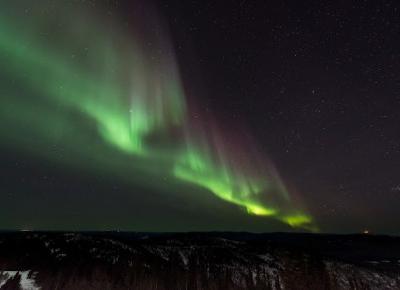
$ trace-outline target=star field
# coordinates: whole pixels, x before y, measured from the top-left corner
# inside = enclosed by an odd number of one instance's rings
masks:
[[[3,207],[0,217],[1,228],[114,229],[170,231],[179,230],[240,230],[257,231],[316,230],[340,233],[370,231],[374,233],[399,234],[398,209],[400,205],[400,4],[395,1],[338,1],[331,3],[316,1],[198,1],[158,0],[151,4],[147,1],[73,1],[65,6],[44,0],[35,8],[26,1],[6,5],[10,12],[0,14],[4,32],[0,42],[0,63],[7,69],[0,73],[1,112],[3,121],[0,128],[2,169],[0,203]],[[72,24],[68,14],[77,19]]]

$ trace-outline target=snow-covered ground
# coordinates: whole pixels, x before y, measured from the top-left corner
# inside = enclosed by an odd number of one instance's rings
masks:
[[[14,279],[19,273],[20,277],[19,282],[21,290],[40,290],[41,288],[37,286],[36,287],[36,283],[35,279],[36,273],[33,272],[33,274],[30,270],[22,271],[1,271],[0,269],[0,288],[7,283],[10,279]]]

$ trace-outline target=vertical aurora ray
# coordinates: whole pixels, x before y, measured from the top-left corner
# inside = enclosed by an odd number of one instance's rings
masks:
[[[101,140],[127,156],[135,156],[138,169],[131,175],[139,175],[143,163],[149,168],[161,168],[152,172],[156,176],[161,169],[178,181],[190,183],[206,189],[221,199],[245,209],[249,214],[273,217],[291,226],[314,229],[312,218],[302,210],[292,201],[286,188],[267,161],[251,153],[253,144],[249,143],[242,146],[232,146],[235,140],[228,140],[216,126],[206,126],[204,121],[198,124],[189,118],[191,109],[186,103],[175,59],[171,47],[165,39],[155,36],[139,37],[140,33],[132,34],[120,28],[120,23],[114,17],[105,19],[92,13],[88,7],[77,14],[75,5],[57,4],[49,15],[43,15],[42,11],[51,3],[44,0],[41,6],[23,0],[24,5],[2,4],[8,8],[0,11],[0,61],[4,75],[9,82],[0,82],[1,94],[0,113],[4,121],[0,127],[2,142],[16,144],[26,150],[31,144],[21,141],[20,134],[44,143],[67,142],[71,152],[80,152],[84,155],[101,155],[99,166],[125,167],[132,159],[115,161],[113,155],[88,149],[88,132],[80,128],[79,121],[71,120],[70,114],[91,122],[95,127],[95,133]],[[20,90],[13,88],[12,81],[21,83],[25,91],[31,92],[32,97],[23,97]],[[27,16],[31,24],[28,28],[20,19],[26,10],[31,12]],[[75,15],[75,25],[70,24],[67,15]],[[155,43],[153,48],[146,47],[146,42]],[[9,130],[11,126],[20,130]]]
[[[176,81],[174,74],[174,67],[165,68],[161,63],[155,67],[145,61],[147,57],[144,52],[134,46],[127,48],[129,54],[122,51],[111,52],[106,48],[89,64],[96,68],[97,72],[90,71],[87,67],[81,68],[78,60],[67,59],[74,55],[59,55],[48,49],[32,44],[35,40],[29,40],[18,38],[19,33],[8,28],[13,26],[2,24],[0,30],[0,47],[2,51],[2,63],[6,65],[6,69],[22,80],[33,90],[40,92],[52,101],[62,105],[75,108],[85,113],[96,121],[98,125],[99,133],[110,143],[129,153],[141,154],[145,153],[143,137],[153,131],[180,122],[184,112],[184,108],[179,84],[170,85]],[[127,81],[121,84],[121,75],[125,70],[125,65],[121,68],[117,64],[105,64],[97,68],[102,62],[103,57],[107,59],[125,58],[132,62]],[[94,44],[85,43],[83,50],[87,50]],[[98,46],[92,50],[99,50]]]
[[[191,182],[208,189],[222,199],[245,208],[248,213],[258,215],[273,215],[277,212],[273,207],[264,205],[257,197],[260,192],[268,186],[266,182],[266,176],[260,178],[254,174],[246,172],[246,163],[235,164],[234,154],[240,155],[242,153],[237,151],[233,154],[229,154],[228,148],[215,128],[202,128],[198,125],[196,129],[191,129],[190,132],[196,132],[198,136],[192,136],[192,134],[187,134],[186,138],[187,144],[181,155],[175,165],[174,170],[175,176],[184,180]]]
[[[256,152],[251,152],[255,145],[250,142],[246,142],[237,147],[238,142],[233,146],[222,132],[212,125],[211,127],[198,126],[187,131],[196,132],[197,136],[188,133],[186,137],[187,146],[176,163],[174,169],[175,176],[188,182],[196,184],[211,191],[220,198],[243,208],[252,215],[273,217],[293,227],[300,227],[315,231],[318,229],[313,223],[311,216],[302,211],[295,208],[287,190],[271,164]],[[208,120],[207,124],[213,123]]]

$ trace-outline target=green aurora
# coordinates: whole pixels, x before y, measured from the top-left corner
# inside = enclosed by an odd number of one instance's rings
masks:
[[[293,227],[314,230],[318,230],[311,217],[290,194],[271,163],[257,154],[251,153],[254,145],[250,141],[240,146],[231,146],[232,142],[217,125],[211,125],[205,117],[193,122],[190,107],[186,102],[185,93],[172,47],[161,30],[156,18],[136,21],[157,28],[155,33],[150,29],[128,29],[114,16],[98,11],[94,13],[90,8],[77,10],[72,3],[55,5],[53,1],[40,1],[40,5],[23,0],[24,5],[4,4],[0,16],[0,62],[2,68],[0,82],[1,95],[0,104],[1,125],[0,130],[2,144],[53,161],[75,167],[83,167],[92,172],[105,172],[113,178],[155,187],[159,186],[146,181],[147,177],[160,178],[167,175],[174,180],[169,186],[176,187],[188,183],[207,190],[219,198],[245,209],[248,214],[275,218]],[[61,156],[42,150],[43,145],[65,143],[66,152]],[[73,25],[67,15],[74,15]],[[111,152],[119,151],[124,158]],[[51,7],[52,13],[45,13]]]

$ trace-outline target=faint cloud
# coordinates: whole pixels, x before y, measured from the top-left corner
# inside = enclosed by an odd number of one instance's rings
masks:
[[[400,192],[400,185],[399,185],[392,187],[392,191],[396,192]]]

